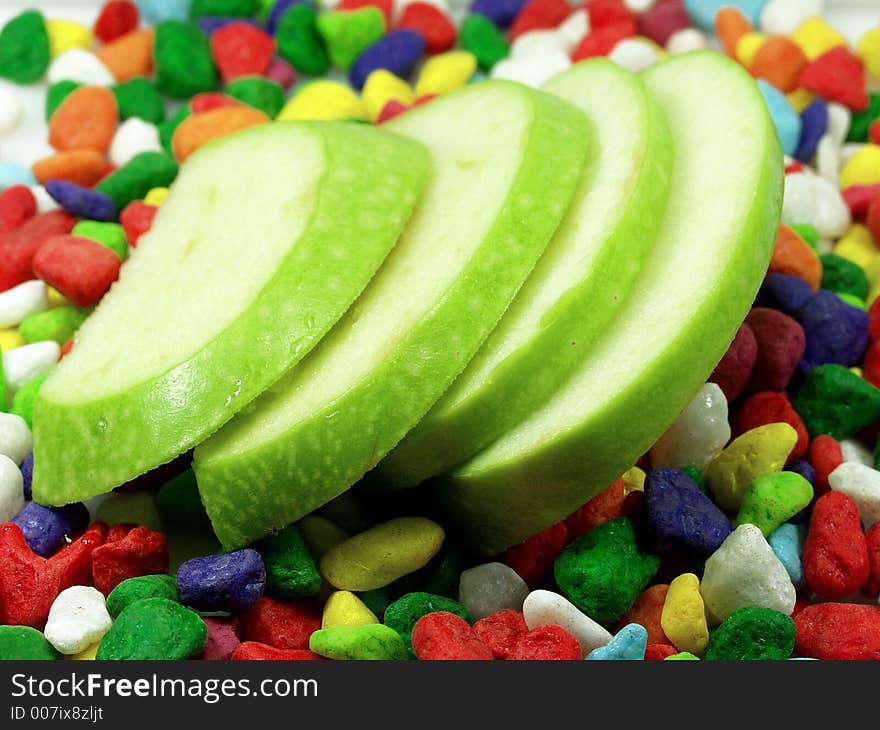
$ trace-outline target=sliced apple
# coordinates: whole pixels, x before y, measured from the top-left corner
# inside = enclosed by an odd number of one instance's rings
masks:
[[[500,322],[461,375],[419,424],[368,476],[369,482],[383,488],[408,487],[460,465],[527,416],[557,389],[592,346],[626,298],[657,235],[661,211],[666,203],[673,145],[666,121],[638,78],[607,59],[595,59],[577,65],[546,83],[543,88],[578,106],[593,123],[597,144],[565,219],[533,271]]]
[[[458,375],[502,315],[563,218],[584,166],[590,128],[582,112],[556,97],[509,82],[487,81],[444,96],[393,120],[387,128],[425,144],[434,163],[434,178],[400,241],[359,300],[308,358],[253,404],[195,451],[194,466],[202,498],[219,539],[228,548],[237,547],[295,520],[345,491],[380,460],[421,418]]]
[[[748,311],[768,266],[779,219],[782,194],[783,160],[777,137],[756,83],[739,65],[719,54],[703,50],[659,63],[643,74],[643,81],[667,118],[675,145],[669,201],[662,218],[660,235],[631,296],[570,380],[544,405],[470,461],[435,482],[432,492],[476,549],[492,554],[529,537],[569,514],[630,467],[667,428],[710,375]]]
[[[387,132],[353,123],[286,123],[258,127],[207,146],[186,163],[149,231],[123,268],[121,276],[79,331],[74,348],[42,386],[35,408],[35,499],[58,506],[105,492],[195,446],[305,356],[354,301],[392,248],[427,182],[430,162],[422,145]]]

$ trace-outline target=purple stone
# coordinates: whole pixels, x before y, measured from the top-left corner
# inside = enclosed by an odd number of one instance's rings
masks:
[[[820,140],[827,131],[828,123],[828,103],[824,100],[818,97],[801,113],[802,125],[801,137],[796,154],[796,159],[808,164],[814,155]]]
[[[75,216],[96,221],[116,221],[115,205],[110,197],[96,190],[88,188],[63,180],[50,180],[45,183],[45,189],[54,200],[65,210]]]
[[[500,28],[505,28],[509,26],[527,3],[529,0],[474,0],[470,7],[470,13],[484,16]]]
[[[200,611],[224,611],[235,613],[243,611],[254,605],[264,592],[266,580],[265,566],[259,553],[251,548],[234,552],[197,558],[184,562],[177,571],[177,584],[181,603]]]
[[[32,483],[34,460],[32,452],[26,456],[19,467],[23,478],[23,487],[25,500],[32,500]]]
[[[31,501],[11,520],[20,528],[29,546],[34,553],[43,557],[49,557],[65,544],[67,537],[72,537],[86,528],[90,520],[89,512],[83,503],[79,502],[70,504],[60,508],[46,507]]]
[[[369,74],[378,69],[385,69],[403,79],[407,79],[424,52],[426,42],[424,36],[414,30],[403,29],[390,32],[363,51],[353,64],[350,73],[350,81],[356,89],[361,90]]]
[[[806,341],[804,353],[798,364],[798,368],[805,372],[824,364],[833,363],[848,367],[860,364],[868,344],[869,330],[869,316],[865,311],[847,304],[831,291],[819,290],[802,306],[798,313],[798,318],[804,330]]]

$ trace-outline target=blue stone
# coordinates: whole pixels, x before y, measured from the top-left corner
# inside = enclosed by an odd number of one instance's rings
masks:
[[[827,131],[828,123],[828,104],[823,98],[817,98],[801,113],[802,127],[801,137],[796,154],[796,158],[808,164],[813,157],[820,140]]]
[[[758,27],[761,13],[768,0],[684,0],[685,7],[693,23],[706,30],[714,30],[715,17],[718,11],[725,6],[735,6],[747,17],[753,26]]]
[[[264,593],[266,580],[265,566],[259,553],[251,548],[234,552],[191,559],[181,564],[177,574],[177,585],[181,603],[200,611],[217,611],[240,612],[252,607]]]
[[[814,292],[807,282],[796,276],[784,274],[769,274],[765,279],[759,292],[758,301],[764,306],[776,309],[790,316],[795,316],[803,305],[812,297]]]
[[[785,471],[788,471],[798,473],[812,485],[815,483],[815,469],[809,462],[803,459],[796,459],[791,462],[785,467]]]
[[[266,23],[266,28],[269,33],[274,35],[281,18],[291,7],[300,4],[305,4],[309,6],[317,12],[318,9],[315,3],[310,0],[277,0],[272,7],[268,15]]]
[[[32,186],[37,184],[37,181],[30,169],[17,163],[10,161],[0,161],[0,192],[9,187],[16,185]]]
[[[620,629],[608,644],[593,650],[586,656],[584,660],[644,660],[648,639],[648,634],[646,628],[638,623],[630,623]]]
[[[362,52],[355,61],[350,71],[350,81],[356,89],[361,90],[368,76],[377,69],[385,69],[403,79],[407,79],[424,52],[426,41],[423,35],[410,29],[401,29],[390,32]]]
[[[46,182],[45,189],[54,200],[64,209],[73,215],[83,218],[98,221],[116,221],[115,205],[110,197],[99,191],[81,186],[74,183],[62,180],[51,180]]]
[[[715,551],[732,531],[732,526],[722,510],[711,500],[685,472],[670,468],[658,468],[650,471],[646,477],[644,502],[648,528],[656,540],[656,548],[661,551],[684,550],[707,556]]]
[[[27,455],[19,466],[23,479],[23,488],[25,500],[32,500],[32,483],[34,460],[33,453]]]
[[[65,538],[73,536],[85,529],[88,525],[90,520],[89,512],[83,503],[79,502],[56,508],[43,506],[31,501],[13,518],[12,522],[20,528],[30,548],[34,553],[43,557],[49,557],[66,543]]]
[[[176,20],[182,22],[189,22],[190,16],[190,9],[192,0],[135,0],[143,19],[150,25],[155,25],[166,20]]]
[[[224,16],[203,16],[196,21],[196,24],[206,35],[210,36],[216,31],[234,22],[245,23],[257,28],[262,28],[259,24],[250,20],[238,17]]]
[[[806,344],[804,353],[798,365],[800,370],[806,372],[820,365],[833,363],[848,367],[860,364],[868,344],[869,328],[869,316],[865,311],[844,302],[833,292],[826,290],[818,290],[800,309],[797,316],[805,332]]]
[[[758,79],[757,84],[763,95],[781,143],[784,153],[789,156],[794,156],[799,144],[802,128],[802,121],[800,116],[795,110],[784,94],[763,79]]]
[[[505,28],[509,26],[529,0],[474,0],[470,7],[470,13],[482,15],[491,21],[497,26],[501,28]]]
[[[772,532],[768,539],[769,545],[788,573],[793,584],[799,588],[804,586],[805,582],[802,559],[805,528],[789,523],[785,523]]]

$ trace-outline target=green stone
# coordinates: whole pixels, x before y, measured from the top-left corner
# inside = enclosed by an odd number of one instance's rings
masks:
[[[82,85],[78,82],[69,80],[61,80],[50,86],[47,91],[45,106],[45,117],[47,122],[55,111],[67,97],[67,96]]]
[[[65,305],[27,316],[19,326],[19,332],[24,340],[29,343],[51,340],[63,345],[71,339],[90,313],[92,309],[83,309],[70,305]]]
[[[342,660],[404,660],[408,658],[406,647],[402,638],[397,632],[383,624],[369,624],[371,625],[336,627],[318,630],[311,635],[308,647],[317,654],[331,659]]]
[[[177,111],[173,117],[158,125],[160,142],[168,155],[173,157],[172,140],[174,133],[179,125],[192,114],[189,104],[185,104]]]
[[[805,478],[794,472],[782,471],[757,477],[749,485],[744,495],[736,520],[735,526],[749,523],[758,527],[766,538],[778,527],[809,505],[813,496],[813,487]]]
[[[837,296],[845,303],[851,306],[867,312],[867,305],[864,299],[859,298],[853,295],[846,293],[838,293]]]
[[[454,549],[444,546],[438,554],[423,568],[394,582],[391,586],[398,596],[408,593],[419,591],[451,598],[457,597],[460,577],[464,567],[461,555]]]
[[[704,657],[707,660],[741,661],[746,660],[784,660],[790,657],[794,649],[796,629],[794,621],[788,616],[780,612],[762,607],[744,607],[733,612],[727,618],[711,635]]]
[[[261,5],[259,0],[193,0],[191,7],[191,16],[194,20],[206,16],[221,16],[251,18],[257,14]]]
[[[199,93],[213,91],[218,87],[218,77],[211,53],[208,37],[197,26],[172,20],[165,20],[156,27],[154,50],[157,86],[159,91],[174,99],[188,99]]]
[[[18,626],[0,625],[0,661],[33,660],[55,660],[60,658],[60,654],[54,649],[41,632],[33,628],[25,626]]]
[[[225,94],[263,112],[271,118],[275,118],[284,106],[285,102],[284,90],[277,82],[258,76],[245,76],[236,79],[227,85],[224,91]]]
[[[699,661],[700,658],[689,652],[685,651],[670,656],[664,657],[664,660],[679,661]]]
[[[317,16],[316,23],[317,32],[325,42],[328,54],[333,64],[340,69],[347,71],[362,52],[381,38],[385,32],[385,20],[381,11],[376,6],[366,6],[357,10],[340,12],[324,12]]]
[[[157,494],[157,506],[163,518],[173,523],[201,530],[211,530],[211,523],[200,497],[193,469],[188,469],[165,483],[159,490]]]
[[[459,29],[459,42],[462,49],[470,52],[476,57],[479,68],[488,71],[497,63],[508,56],[509,48],[503,32],[483,15],[474,14],[466,17]]]
[[[42,384],[49,375],[45,374],[25,383],[14,395],[11,403],[10,412],[21,417],[27,424],[29,428],[33,429],[33,418],[35,401]]]
[[[184,660],[203,650],[208,640],[207,627],[198,614],[167,598],[156,597],[136,601],[123,609],[101,642],[97,651],[96,660]]]
[[[686,465],[682,470],[693,480],[702,492],[706,493],[707,487],[705,480],[701,472],[692,465]]]
[[[28,10],[11,19],[0,31],[0,76],[21,84],[28,84],[39,80],[45,74],[50,62],[49,40],[42,14],[35,10]]]
[[[383,619],[384,624],[392,628],[402,637],[410,657],[416,658],[412,645],[412,631],[419,618],[429,613],[444,611],[452,613],[472,624],[472,620],[467,610],[458,602],[449,598],[424,592],[415,592],[406,594],[387,607],[384,613]]]
[[[174,576],[165,574],[154,574],[130,578],[118,584],[107,597],[106,606],[109,614],[115,619],[126,608],[137,601],[153,598],[161,598],[179,603],[179,597]]]
[[[315,562],[296,524],[291,524],[279,532],[255,543],[252,547],[258,551],[263,559],[266,571],[266,587],[268,592],[284,597],[301,597],[314,595],[320,591],[322,580]]]
[[[799,223],[801,224],[790,224],[789,227],[796,233],[809,245],[814,249],[817,249],[819,237],[818,230],[811,224]]]
[[[327,52],[317,30],[316,12],[308,4],[296,4],[283,14],[277,26],[275,37],[279,54],[293,65],[296,70],[309,75],[316,76],[324,74],[328,69],[330,63]]]
[[[853,113],[847,139],[847,142],[863,143],[868,141],[869,130],[872,123],[880,118],[880,93],[869,93],[869,105],[865,110]]]
[[[123,262],[128,256],[128,244],[126,235],[122,226],[116,223],[81,220],[72,230],[72,235],[91,239],[111,249]]]
[[[574,605],[594,620],[606,626],[615,624],[631,606],[659,569],[660,562],[657,556],[642,550],[638,544],[633,523],[627,517],[619,517],[600,524],[569,545],[555,561],[554,572],[558,586]]]
[[[143,152],[134,156],[131,160],[99,182],[94,188],[109,196],[113,201],[117,211],[122,211],[131,201],[142,199],[153,187],[169,187],[178,174],[178,165],[171,156],[162,152]]]
[[[868,281],[864,270],[857,264],[847,259],[832,253],[827,253],[820,256],[823,269],[822,288],[832,291],[838,294],[849,294],[863,300],[868,296]]]
[[[852,437],[880,416],[880,391],[845,367],[837,364],[827,364],[812,369],[807,374],[793,401],[794,408],[802,418],[811,437],[825,434],[839,440]]]
[[[165,118],[165,107],[161,95],[153,82],[145,77],[137,77],[113,87],[112,90],[116,98],[121,120],[137,117],[153,124],[160,124]]]

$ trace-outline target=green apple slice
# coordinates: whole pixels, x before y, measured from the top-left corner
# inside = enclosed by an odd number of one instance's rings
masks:
[[[208,145],[187,162],[155,220],[123,268],[120,278],[79,331],[74,349],[43,384],[35,407],[35,499],[57,506],[103,493],[195,446],[306,355],[357,298],[393,246],[426,186],[431,168],[423,146],[385,131],[353,123],[286,123],[261,126]]]
[[[219,539],[228,548],[236,547],[295,520],[345,491],[374,466],[421,418],[458,375],[502,315],[563,218],[583,168],[590,132],[589,123],[578,109],[555,97],[511,82],[487,81],[444,96],[391,121],[390,130],[423,143],[431,154],[435,175],[400,241],[358,301],[308,358],[199,448],[194,453],[194,466],[202,498]]]
[[[605,334],[568,381],[548,402],[470,461],[435,482],[432,491],[475,548],[492,555],[564,518],[631,466],[669,426],[712,372],[748,311],[768,266],[779,220],[782,194],[783,158],[770,117],[753,79],[739,65],[719,54],[703,50],[659,63],[643,74],[643,81],[667,118],[675,143],[670,193],[657,242],[630,297]]]
[[[672,141],[666,121],[638,78],[607,59],[595,59],[577,65],[546,83],[543,88],[578,106],[593,124],[597,143],[565,219],[530,276],[500,322],[460,376],[420,423],[368,476],[369,482],[383,488],[410,487],[461,464],[526,417],[558,388],[593,344],[626,298],[657,235],[660,218],[657,212],[665,207],[672,156]]]

